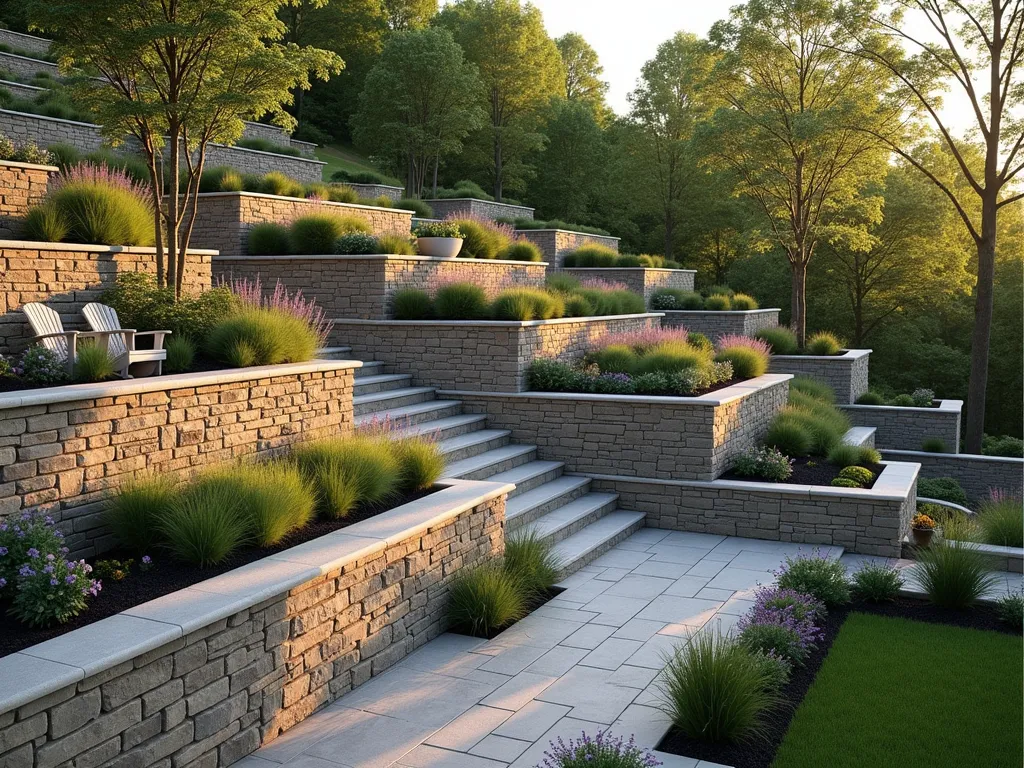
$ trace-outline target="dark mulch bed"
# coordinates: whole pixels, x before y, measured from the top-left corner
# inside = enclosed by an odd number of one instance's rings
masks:
[[[471,631],[471,627],[464,625],[459,625],[447,628],[447,632],[491,640],[517,622],[513,622],[486,634],[477,634]],[[527,616],[566,590],[563,588],[553,587],[545,593],[536,596],[529,602],[527,611],[523,618]]]
[[[879,604],[859,602],[830,611],[823,625],[824,638],[802,667],[794,667],[790,680],[781,693],[782,704],[765,715],[765,735],[743,744],[712,744],[691,738],[675,728],[669,731],[657,747],[660,751],[739,768],[769,768],[785,736],[792,718],[811,686],[844,622],[851,613],[858,612],[975,629],[995,631],[1012,635],[1022,634],[999,620],[994,608],[986,605],[979,606],[969,611],[957,611],[938,607],[922,601],[908,598],[901,598],[891,603]]]
[[[820,457],[801,457],[793,460],[793,473],[789,478],[783,481],[774,481],[756,477],[744,476],[732,471],[722,474],[721,479],[725,480],[759,482],[776,482],[780,484],[792,484],[830,486],[832,480],[839,476],[841,468]],[[885,466],[879,464],[870,464],[865,467],[875,474],[875,479],[864,488],[872,488]]]
[[[168,554],[158,551],[151,553],[153,564],[147,571],[140,570],[138,557],[128,577],[120,581],[104,579],[100,594],[90,600],[88,610],[64,625],[42,629],[28,628],[7,614],[7,606],[0,602],[0,657],[10,654],[116,614],[129,608],[190,586],[260,559],[349,526],[428,495],[434,491],[427,491],[405,496],[392,503],[360,506],[343,520],[315,520],[273,547],[243,549],[221,564],[203,569],[173,560]],[[131,552],[117,550],[107,552],[94,560],[118,559],[122,560],[134,557]]]

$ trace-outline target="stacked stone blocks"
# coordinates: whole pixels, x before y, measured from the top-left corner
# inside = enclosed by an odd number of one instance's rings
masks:
[[[600,280],[625,284],[630,290],[643,296],[646,304],[650,302],[651,296],[659,289],[667,288],[693,291],[695,270],[639,268],[564,268],[563,271],[581,280]]]
[[[535,244],[542,252],[544,261],[548,262],[553,268],[561,265],[564,255],[584,245],[601,245],[609,248],[617,252],[619,248],[619,238],[608,236],[597,235],[561,230],[533,230],[528,229],[515,231],[516,238],[523,238]]]
[[[428,199],[424,200],[432,209],[436,218],[441,219],[452,217],[464,217],[490,219],[506,218],[511,219],[517,218],[534,219],[534,208],[469,198],[458,199]]]
[[[763,329],[777,327],[780,309],[760,309],[748,311],[664,310],[665,316],[662,323],[665,328],[684,328],[690,332],[703,334],[713,341],[725,335],[741,335],[751,337]]]
[[[868,374],[869,358],[871,350],[847,350],[841,354],[832,356],[798,355],[773,355],[770,360],[769,371],[775,373],[785,373],[812,378],[831,387],[835,393],[837,404],[852,404],[869,389]]]
[[[57,167],[29,164],[10,161],[0,161],[0,238],[10,238],[20,234],[22,223],[29,209],[41,203],[46,194],[49,175],[59,172]]]
[[[962,400],[943,400],[935,407],[922,408],[911,407],[854,405],[840,406],[854,426],[875,427],[875,445],[880,448],[919,451],[924,442],[930,438],[941,439],[950,453],[957,453],[959,449]]]

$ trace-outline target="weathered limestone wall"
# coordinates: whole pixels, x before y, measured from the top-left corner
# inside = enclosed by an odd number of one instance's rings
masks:
[[[581,280],[601,280],[625,284],[630,290],[643,296],[645,302],[649,302],[652,295],[659,289],[668,288],[683,290],[693,290],[695,270],[639,268],[577,268],[564,268],[563,271]]]
[[[7,90],[15,97],[29,99],[34,99],[47,89],[7,80],[0,80],[0,88]]]
[[[43,72],[57,78],[59,74],[59,69],[57,64],[33,58],[11,53],[0,52],[0,69],[12,73],[20,78],[30,79],[38,73]],[[24,49],[24,45],[12,44],[16,47]]]
[[[22,223],[29,209],[41,203],[46,194],[49,176],[58,172],[58,167],[21,163],[10,161],[0,161],[0,238],[11,238],[20,234]]]
[[[516,230],[515,234],[519,238],[524,238],[532,242],[541,249],[544,261],[548,262],[553,268],[560,266],[565,253],[589,244],[603,245],[617,252],[619,248],[619,238],[559,230],[528,230]]]
[[[663,327],[684,328],[689,331],[703,334],[713,341],[724,335],[736,335],[752,336],[760,330],[778,326],[779,309],[760,309],[749,311],[664,310]]]
[[[360,196],[368,198],[376,198],[382,196],[387,197],[393,201],[400,200],[404,195],[405,191],[403,187],[381,184],[366,184],[362,183],[342,182],[347,186],[353,188]]]
[[[924,441],[930,438],[940,438],[949,453],[957,453],[959,449],[961,413],[963,402],[959,400],[940,400],[938,406],[929,408],[859,405],[840,405],[854,426],[875,427],[875,447],[919,451]]]
[[[50,40],[27,34],[17,32],[7,29],[0,29],[0,43],[7,45],[13,48],[32,53],[41,54],[47,54],[50,48],[51,42]]]
[[[510,219],[519,218],[534,219],[534,209],[528,207],[468,198],[460,199],[429,199],[423,200],[433,209],[435,217],[441,219],[452,217],[466,217],[490,219],[506,218]]]
[[[1024,459],[970,454],[945,454],[916,451],[882,449],[883,457],[888,461],[918,462],[921,466],[921,478],[951,477],[960,483],[972,504],[987,497],[991,489],[998,489],[1019,494],[1024,486]]]
[[[769,371],[776,373],[788,373],[798,376],[806,376],[828,385],[834,390],[837,404],[852,404],[863,394],[868,391],[868,370],[870,350],[848,350],[843,354],[832,356],[797,355],[773,355],[770,360]]]

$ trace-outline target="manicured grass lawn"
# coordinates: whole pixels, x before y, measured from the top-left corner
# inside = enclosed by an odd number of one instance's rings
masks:
[[[377,173],[381,173],[371,162],[368,158],[360,154],[350,146],[336,144],[317,147],[316,151],[317,159],[328,163],[323,169],[323,180],[329,180],[332,173],[338,170],[344,170],[350,172],[372,171]],[[396,179],[390,179],[389,183],[400,186],[401,182]]]
[[[824,663],[792,721],[771,768],[862,768],[866,766],[904,768],[967,768],[971,766],[1019,768],[1022,764],[1022,639],[1011,635],[856,613],[845,621]]]

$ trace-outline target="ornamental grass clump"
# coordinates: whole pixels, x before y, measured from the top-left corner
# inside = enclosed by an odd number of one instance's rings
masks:
[[[835,335],[827,331],[820,331],[811,335],[807,340],[805,346],[805,352],[810,355],[827,356],[831,356],[839,354],[843,348],[844,342]]]
[[[235,368],[306,361],[312,359],[318,346],[317,334],[306,322],[284,311],[272,309],[245,308],[212,328],[206,340],[207,353],[215,360]]]
[[[529,529],[523,532],[511,535],[506,539],[505,553],[503,567],[518,583],[530,599],[547,594],[558,580],[560,564],[549,542],[541,538],[535,530]]]
[[[591,244],[582,246],[566,254],[563,259],[563,267],[570,268],[574,267],[581,268],[614,267],[619,256],[618,252],[606,246]]]
[[[498,259],[505,260],[531,262],[539,262],[543,260],[542,254],[539,248],[532,242],[524,238],[520,238],[501,249],[497,255]]]
[[[376,252],[380,253],[396,255],[416,255],[416,247],[411,237],[394,234],[386,234],[376,237]]]
[[[474,283],[464,282],[445,285],[438,289],[434,297],[433,303],[436,316],[441,319],[460,320],[479,320],[488,318],[490,314],[490,309],[484,289]]]
[[[997,577],[990,572],[987,559],[970,544],[956,541],[946,541],[920,551],[915,569],[915,576],[931,602],[942,607],[961,610],[970,607],[997,585]]]
[[[894,601],[905,583],[898,570],[890,566],[867,562],[863,564],[852,576],[852,589],[854,594],[861,599],[877,603]]]
[[[168,373],[179,373],[188,371],[192,368],[197,351],[196,343],[190,337],[173,337],[166,340],[164,346],[167,356],[164,365],[164,370]]]
[[[1024,625],[1024,591],[1010,594],[1004,596],[997,601],[996,608],[1000,620],[1012,628],[1020,631]]]
[[[988,498],[981,502],[978,509],[977,520],[981,540],[986,544],[1019,548],[1024,546],[1024,505],[1020,496],[997,489],[991,489]]]
[[[425,320],[433,318],[433,301],[427,292],[419,289],[406,288],[396,292],[392,301],[392,313],[395,320]]]
[[[456,226],[461,233],[463,244],[459,256],[463,258],[471,258],[489,260],[495,259],[501,251],[510,245],[512,241],[513,231],[509,226],[496,224],[489,220],[465,217],[451,218],[445,222]]]
[[[725,335],[718,340],[717,346],[718,350],[714,359],[719,362],[731,362],[736,378],[745,379],[755,378],[762,375],[767,371],[769,362],[769,348],[767,342],[738,335]]]
[[[845,567],[836,560],[812,551],[811,555],[787,556],[784,564],[776,573],[778,587],[812,596],[827,607],[834,607],[849,603],[851,595]]]
[[[758,302],[752,296],[741,293],[736,293],[731,298],[731,309],[735,311],[751,311],[759,308]]]
[[[545,320],[556,318],[563,316],[565,308],[564,302],[560,296],[540,289],[523,287],[508,289],[500,293],[491,304],[491,309],[496,320],[514,320],[518,321]]]
[[[776,355],[790,355],[795,354],[799,351],[799,347],[796,335],[792,330],[784,326],[776,326],[776,327],[761,329],[755,333],[755,337],[768,343],[771,349],[771,354]]]
[[[528,610],[527,596],[515,577],[499,565],[486,565],[458,571],[451,582],[448,594],[448,618],[451,625],[462,628],[469,634],[479,637],[487,637],[524,617]]]
[[[216,484],[238,500],[240,512],[247,527],[247,541],[261,547],[274,546],[294,530],[304,527],[313,517],[315,510],[315,497],[311,488],[296,468],[282,462],[262,462],[250,464],[242,464],[211,471],[199,483]]]
[[[250,528],[235,484],[221,481],[216,475],[198,477],[172,499],[169,509],[159,518],[157,527],[163,542],[178,560],[201,567],[218,564],[250,542]]]
[[[833,389],[828,385],[811,378],[803,376],[797,376],[790,380],[790,393],[795,392],[827,404],[835,404],[835,394]]]
[[[352,216],[343,216],[330,213],[315,213],[302,216],[294,220],[289,227],[289,234],[294,252],[302,254],[318,255],[335,253],[337,240],[344,235],[358,232],[369,234],[370,228],[366,221]]]
[[[398,485],[402,491],[409,493],[428,489],[435,484],[442,475],[446,465],[445,457],[434,441],[416,437],[396,440],[391,444],[392,451],[399,465],[400,480]]]
[[[347,516],[357,504],[379,504],[395,497],[403,483],[403,466],[389,440],[382,437],[356,437],[321,441],[297,446],[292,455],[303,476],[316,487],[318,510],[323,516],[341,519]]]
[[[731,309],[731,300],[729,296],[724,294],[712,294],[707,297],[704,302],[704,309],[710,311],[727,311]]]
[[[115,374],[114,362],[105,346],[93,341],[78,345],[74,368],[74,377],[76,382],[85,383],[101,382],[114,378]]]
[[[116,494],[109,499],[103,512],[103,521],[110,529],[120,544],[137,555],[141,555],[153,550],[160,540],[159,525],[168,512],[178,491],[174,478],[169,475],[155,475],[131,480],[121,485]]]
[[[568,743],[564,742],[561,737],[549,742],[549,748],[544,754],[544,759],[537,768],[654,768],[663,764],[652,753],[637,746],[632,736],[625,743],[622,737],[613,737],[605,730],[601,730],[592,738],[582,731],[580,739],[569,739]]]
[[[283,225],[271,222],[263,222],[253,225],[249,230],[247,236],[247,254],[252,255],[285,255],[292,252],[292,244],[288,228]]]

